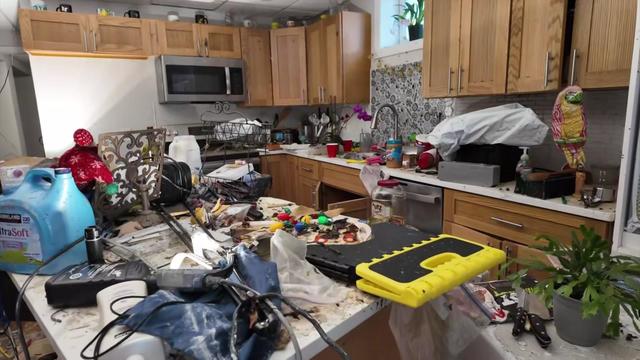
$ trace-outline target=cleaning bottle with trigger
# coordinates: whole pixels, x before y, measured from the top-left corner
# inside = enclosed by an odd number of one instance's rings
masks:
[[[530,158],[528,153],[529,147],[519,147],[524,151],[520,158],[516,166],[516,183],[515,187],[514,192],[524,194],[526,191],[527,178],[530,173],[532,173],[532,169],[530,165]]]
[[[27,173],[23,182],[14,192],[6,195],[0,195],[0,270],[28,274],[68,245],[84,235],[84,229],[95,224],[94,214],[90,203],[77,187],[69,168],[50,169],[36,168]],[[43,268],[39,274],[54,274],[70,265],[86,262],[87,256],[84,243],[79,243],[66,253]]]

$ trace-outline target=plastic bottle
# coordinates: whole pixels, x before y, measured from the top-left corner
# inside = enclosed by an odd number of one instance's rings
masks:
[[[371,210],[371,218],[370,223],[375,224],[375,223],[390,222],[404,224],[406,213],[406,194],[400,185],[399,181],[392,179],[386,180],[379,180],[376,187],[372,193]]]
[[[194,135],[183,135],[181,136],[175,136],[172,142],[169,146],[169,157],[177,161],[187,163],[191,169],[192,173],[198,173],[202,167],[202,161],[199,146]]]
[[[84,237],[84,228],[96,224],[91,204],[75,185],[70,168],[54,169],[35,168],[27,173],[22,184],[11,194],[0,196],[0,270],[27,274],[32,272],[42,263],[79,238]],[[67,266],[88,261],[84,243],[79,243],[65,254],[55,260],[41,270],[40,274],[55,274]]]
[[[516,166],[516,185],[514,191],[516,193],[525,193],[526,183],[528,175],[533,171],[529,164],[530,160],[528,153],[529,147],[521,147],[523,153],[520,158]]]

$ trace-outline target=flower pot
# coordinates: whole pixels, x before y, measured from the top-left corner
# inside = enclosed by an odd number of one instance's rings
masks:
[[[411,41],[424,38],[423,37],[423,24],[418,24],[414,25],[410,25],[408,26],[409,40]]]
[[[569,343],[581,346],[590,347],[596,345],[602,336],[607,324],[608,316],[599,312],[597,315],[586,319],[582,317],[582,302],[578,300],[560,295],[554,292],[553,299],[554,321],[558,336]]]

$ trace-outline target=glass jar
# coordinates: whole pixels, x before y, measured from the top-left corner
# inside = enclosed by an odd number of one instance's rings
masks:
[[[371,209],[371,224],[389,222],[400,224],[404,224],[406,213],[406,195],[399,181],[392,179],[386,180],[379,180],[372,194]]]

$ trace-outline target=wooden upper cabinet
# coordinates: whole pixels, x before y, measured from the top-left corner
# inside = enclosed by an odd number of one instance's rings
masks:
[[[597,88],[620,87],[628,86],[629,82],[633,48],[637,0],[577,0],[576,4],[572,40],[570,83],[576,84],[584,88]]]
[[[322,19],[306,27],[306,41],[307,63],[308,89],[308,104],[312,105],[324,103],[323,98],[323,87],[325,86],[326,70],[326,63],[324,60],[325,55],[322,49],[323,48],[322,27]]]
[[[273,86],[273,95],[274,105],[304,105],[307,101],[307,77],[306,60],[305,37],[305,27],[292,27],[290,28],[275,29],[270,30],[271,44],[271,54]]]
[[[247,89],[247,99],[244,104],[246,106],[269,106],[273,105],[272,79],[271,68],[270,34],[268,29],[241,28],[242,57],[245,63],[245,82]]]
[[[458,74],[461,80],[458,87],[457,95],[480,95],[505,94],[506,84],[511,0],[462,0],[461,12],[460,55]]]
[[[203,51],[197,29],[197,25],[188,23],[178,22],[158,21],[156,26],[157,32],[157,43],[158,53],[162,55],[193,56],[201,56]]]
[[[424,97],[444,97],[456,95],[457,90],[458,64],[461,0],[425,0],[425,25],[423,43],[423,76],[422,91]]]
[[[507,88],[508,93],[538,92],[541,91],[558,90],[561,84],[562,72],[562,62],[565,22],[567,10],[567,0],[512,0],[511,19],[511,31],[509,47],[508,79]]]
[[[324,56],[323,61],[326,65],[326,71],[324,79],[323,92],[322,98],[324,103],[330,103],[334,102],[343,103],[343,69],[342,65],[343,55],[342,50],[343,30],[341,25],[342,21],[342,13],[338,13],[337,15],[329,16],[321,21],[322,25],[322,36]],[[356,32],[349,36],[358,36]]]
[[[147,55],[151,54],[151,50],[150,21],[132,18],[118,17],[112,17],[92,15],[89,19],[91,23],[90,40],[90,51],[100,53],[142,55]]]
[[[198,30],[202,39],[203,48],[205,53],[204,56],[212,57],[233,58],[242,58],[241,51],[240,30],[236,27],[217,25],[199,25]]]
[[[86,16],[78,14],[73,14],[20,9],[19,21],[22,43],[24,50],[44,50],[78,52],[84,52],[88,51],[88,29],[89,25]]]

